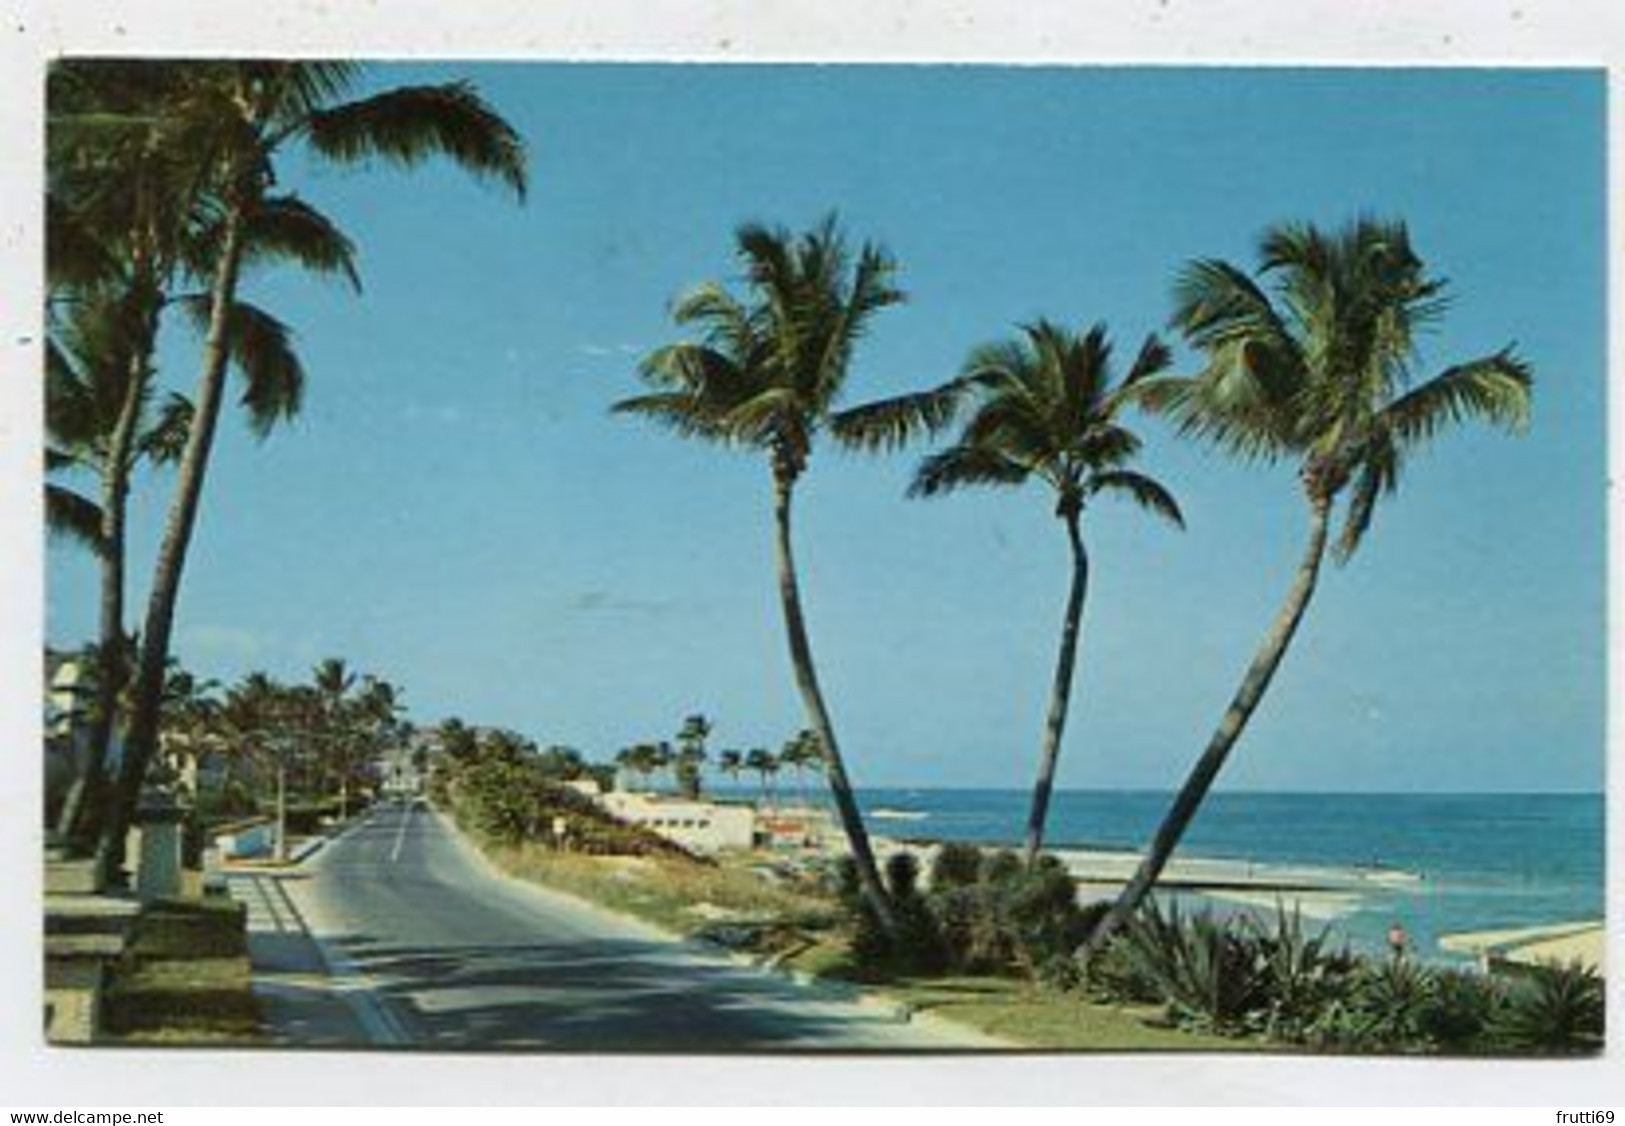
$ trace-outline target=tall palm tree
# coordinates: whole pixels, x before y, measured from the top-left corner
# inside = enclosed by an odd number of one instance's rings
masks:
[[[757,774],[764,799],[767,803],[772,804],[776,795],[772,782],[781,767],[779,759],[770,751],[765,748],[753,748],[746,754],[743,767]]]
[[[94,501],[55,483],[47,487],[48,512],[54,527],[74,530],[94,548],[101,562],[98,641],[99,685],[85,761],[59,819],[57,830],[78,846],[95,830],[102,775],[116,721],[115,706],[127,675],[123,623],[126,503],[134,465],[143,459],[177,458],[191,408],[180,396],[169,396],[156,429],[148,429],[159,317],[167,303],[191,300],[172,296],[181,280],[193,277],[213,219],[197,164],[182,156],[167,115],[154,108],[172,104],[178,89],[173,66],[151,60],[79,60],[54,63],[48,74],[47,179],[47,415],[52,446],[46,451],[49,469],[90,469],[99,485]],[[261,228],[253,235],[260,251],[275,256],[289,239]],[[287,371],[288,357],[249,365],[249,374]],[[234,313],[238,318],[259,316],[250,306]],[[252,396],[256,402],[275,401],[280,393]],[[285,346],[285,339],[261,332],[259,336]]]
[[[94,292],[86,296],[53,326],[47,353],[46,393],[47,469],[53,474],[85,474],[95,479],[95,496],[84,495],[65,482],[46,482],[46,516],[52,531],[72,536],[91,550],[99,566],[98,639],[95,648],[96,698],[90,710],[84,761],[79,764],[58,816],[56,832],[67,841],[77,841],[87,815],[99,804],[107,757],[128,662],[128,646],[124,626],[127,502],[131,478],[138,461],[160,464],[176,461],[190,413],[189,403],[173,396],[155,416],[146,380],[132,394],[125,303]]]
[[[1138,438],[1117,419],[1129,390],[1167,367],[1169,352],[1153,335],[1145,341],[1120,385],[1112,385],[1111,348],[1104,325],[1097,324],[1081,336],[1044,319],[1023,327],[1021,339],[984,346],[972,352],[955,384],[977,404],[956,443],[924,460],[910,488],[910,495],[929,498],[970,486],[1015,487],[1038,479],[1054,495],[1054,514],[1065,526],[1071,553],[1071,583],[1025,836],[1025,861],[1031,866],[1040,854],[1073,683],[1081,621],[1088,590],[1089,559],[1081,528],[1085,507],[1098,494],[1119,494],[1181,527],[1183,517],[1171,494],[1154,479],[1128,468],[1141,446]]]
[[[790,767],[795,774],[797,787],[802,805],[810,807],[811,803],[805,780],[806,771],[815,770],[822,764],[822,756],[818,747],[817,736],[812,730],[803,729],[785,742],[778,753],[777,759],[781,765]]]
[[[737,786],[739,775],[744,768],[743,754],[737,749],[724,749],[718,754],[717,767],[719,771],[729,777],[730,781]]]
[[[240,275],[253,258],[250,232],[269,213],[298,209],[307,219],[320,214],[306,204],[274,193],[278,158],[296,145],[315,158],[347,165],[376,158],[410,169],[432,156],[444,156],[477,176],[499,180],[522,199],[526,183],[525,147],[515,131],[465,83],[401,87],[351,101],[342,100],[359,78],[359,67],[341,63],[243,61],[186,65],[188,98],[181,114],[198,159],[207,165],[219,212],[195,413],[178,471],[177,486],[158,553],[142,637],[135,708],[119,776],[118,795],[99,850],[107,868],[115,862],[153,748],[161,670],[169,646],[182,575],[202,495],[234,339],[244,329],[233,317]]]
[[[698,338],[660,348],[644,360],[641,373],[654,390],[616,404],[615,411],[643,416],[684,436],[765,453],[771,474],[779,591],[794,677],[812,728],[818,733],[830,788],[866,899],[888,933],[896,934],[895,916],[882,882],[819,680],[806,625],[792,545],[792,499],[821,431],[848,448],[873,450],[897,447],[919,432],[939,429],[952,419],[953,395],[936,392],[908,395],[841,410],[854,349],[876,314],[905,299],[893,282],[895,263],[881,247],[867,243],[852,255],[833,217],[803,235],[750,223],[736,231],[737,254],[744,269],[748,297],[738,297],[716,282],[702,285],[677,301],[672,314],[677,324],[697,330]]]
[[[341,821],[347,817],[350,779],[354,769],[354,758],[363,744],[361,706],[350,694],[358,679],[342,658],[325,658],[312,669],[312,682],[320,701],[320,722],[317,736],[323,745],[323,772],[336,779],[340,802],[339,815]]]
[[[694,714],[685,718],[677,737],[677,749],[675,761],[675,769],[679,792],[687,798],[699,798],[703,784],[703,767],[707,757],[706,742],[713,729],[711,721],[702,714]]]
[[[92,713],[88,759],[64,803],[57,830],[77,843],[93,827],[101,799],[102,773],[117,720],[116,705],[128,674],[124,621],[128,496],[138,464],[171,465],[179,461],[194,414],[190,400],[171,392],[154,411],[153,352],[156,348],[157,316],[135,311],[141,303],[130,291],[105,288],[78,293],[65,314],[53,317],[47,352],[47,469],[54,473],[88,472],[97,480],[94,500],[57,481],[46,483],[47,517],[52,528],[72,535],[92,548],[99,562],[98,702]],[[242,404],[254,431],[263,437],[296,409],[305,376],[285,325],[251,304],[238,301],[231,314],[240,327],[233,340],[231,361],[248,385]],[[202,299],[198,294],[162,295],[159,307],[175,306],[195,316]],[[267,257],[281,252],[274,242],[255,240],[256,250]],[[348,246],[334,249],[340,261],[348,262]]]
[[[1147,855],[1081,953],[1086,957],[1099,950],[1148,895],[1255,711],[1292,640],[1317,586],[1336,504],[1347,497],[1334,553],[1344,563],[1364,540],[1379,499],[1397,491],[1405,458],[1449,425],[1475,418],[1517,432],[1529,424],[1532,380],[1530,368],[1508,348],[1451,366],[1426,381],[1413,380],[1416,333],[1444,312],[1444,281],[1429,276],[1402,223],[1361,218],[1330,234],[1306,223],[1277,226],[1261,237],[1257,280],[1227,262],[1209,259],[1192,262],[1177,280],[1173,323],[1206,360],[1198,375],[1147,380],[1137,394],[1150,409],[1167,414],[1184,434],[1213,441],[1223,450],[1246,459],[1294,459],[1309,514],[1308,541],[1286,596],[1229,705],[1154,836]]]

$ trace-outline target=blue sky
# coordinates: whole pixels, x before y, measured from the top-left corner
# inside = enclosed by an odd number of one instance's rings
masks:
[[[1537,370],[1536,423],[1525,438],[1462,429],[1421,455],[1351,566],[1329,570],[1303,631],[1221,784],[1276,789],[1599,789],[1604,751],[1604,88],[1601,72],[512,65],[375,67],[376,84],[469,77],[532,143],[534,188],[524,208],[451,172],[341,171],[287,163],[283,179],[340,220],[361,247],[364,294],[283,274],[255,277],[249,291],[295,326],[312,381],[304,417],[260,446],[235,421],[224,428],[183,592],[176,646],[185,662],[222,680],[256,667],[293,678],[330,654],[397,679],[421,723],[453,714],[606,755],[628,742],[670,735],[690,710],[715,716],[718,745],[775,745],[801,724],[773,589],[767,470],[756,457],[694,446],[608,414],[645,350],[673,338],[667,303],[688,284],[732,276],[731,231],[746,218],[804,227],[833,207],[854,236],[879,238],[896,254],[911,303],[878,318],[852,369],[853,400],[934,384],[955,372],[967,349],[1035,316],[1108,325],[1124,353],[1166,320],[1172,274],[1194,255],[1250,263],[1257,233],[1281,219],[1335,225],[1363,210],[1407,219],[1422,257],[1450,281],[1456,304],[1423,346],[1431,368],[1515,342]],[[1026,785],[1032,769],[1067,581],[1066,541],[1039,491],[911,502],[901,496],[919,451],[875,461],[823,449],[815,458],[797,512],[806,601],[827,692],[858,784]],[[1126,507],[1102,505],[1088,516],[1095,572],[1062,785],[1172,787],[1200,748],[1291,577],[1305,522],[1290,468],[1240,467],[1145,420],[1143,465],[1178,494],[1191,526],[1181,535]],[[72,547],[49,548],[49,637],[62,644],[92,632],[94,572]],[[155,477],[136,496],[132,606],[140,607],[169,480]],[[196,347],[178,331],[164,346],[165,379],[189,385]]]

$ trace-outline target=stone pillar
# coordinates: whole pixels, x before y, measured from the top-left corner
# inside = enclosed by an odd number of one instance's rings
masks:
[[[186,813],[165,798],[143,804],[137,813],[126,855],[137,858],[134,885],[138,898],[143,902],[176,897],[182,894],[182,821]]]

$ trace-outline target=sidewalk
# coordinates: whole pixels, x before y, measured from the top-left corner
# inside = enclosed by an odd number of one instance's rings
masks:
[[[321,952],[285,888],[283,880],[304,878],[293,871],[283,874],[233,873],[228,876],[229,893],[247,906],[248,947],[252,965],[253,989],[262,1006],[267,1027],[272,1043],[312,1047],[365,1046],[373,1040],[346,994],[352,988],[331,975]]]

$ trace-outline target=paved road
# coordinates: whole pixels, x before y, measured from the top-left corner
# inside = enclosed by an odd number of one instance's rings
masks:
[[[286,942],[291,964],[297,962],[297,919],[348,985],[340,993],[356,1019],[341,1023],[317,1012],[312,1038],[330,1045],[361,1035],[374,1043],[442,1049],[529,1049],[615,1051],[935,1050],[996,1047],[996,1043],[942,1022],[901,1021],[889,1007],[861,1003],[828,986],[804,987],[766,971],[745,967],[695,944],[676,942],[643,925],[494,873],[434,814],[426,809],[380,809],[323,849],[294,876],[240,881],[236,891],[249,902],[262,949]],[[292,974],[279,988],[296,991],[306,984]]]

